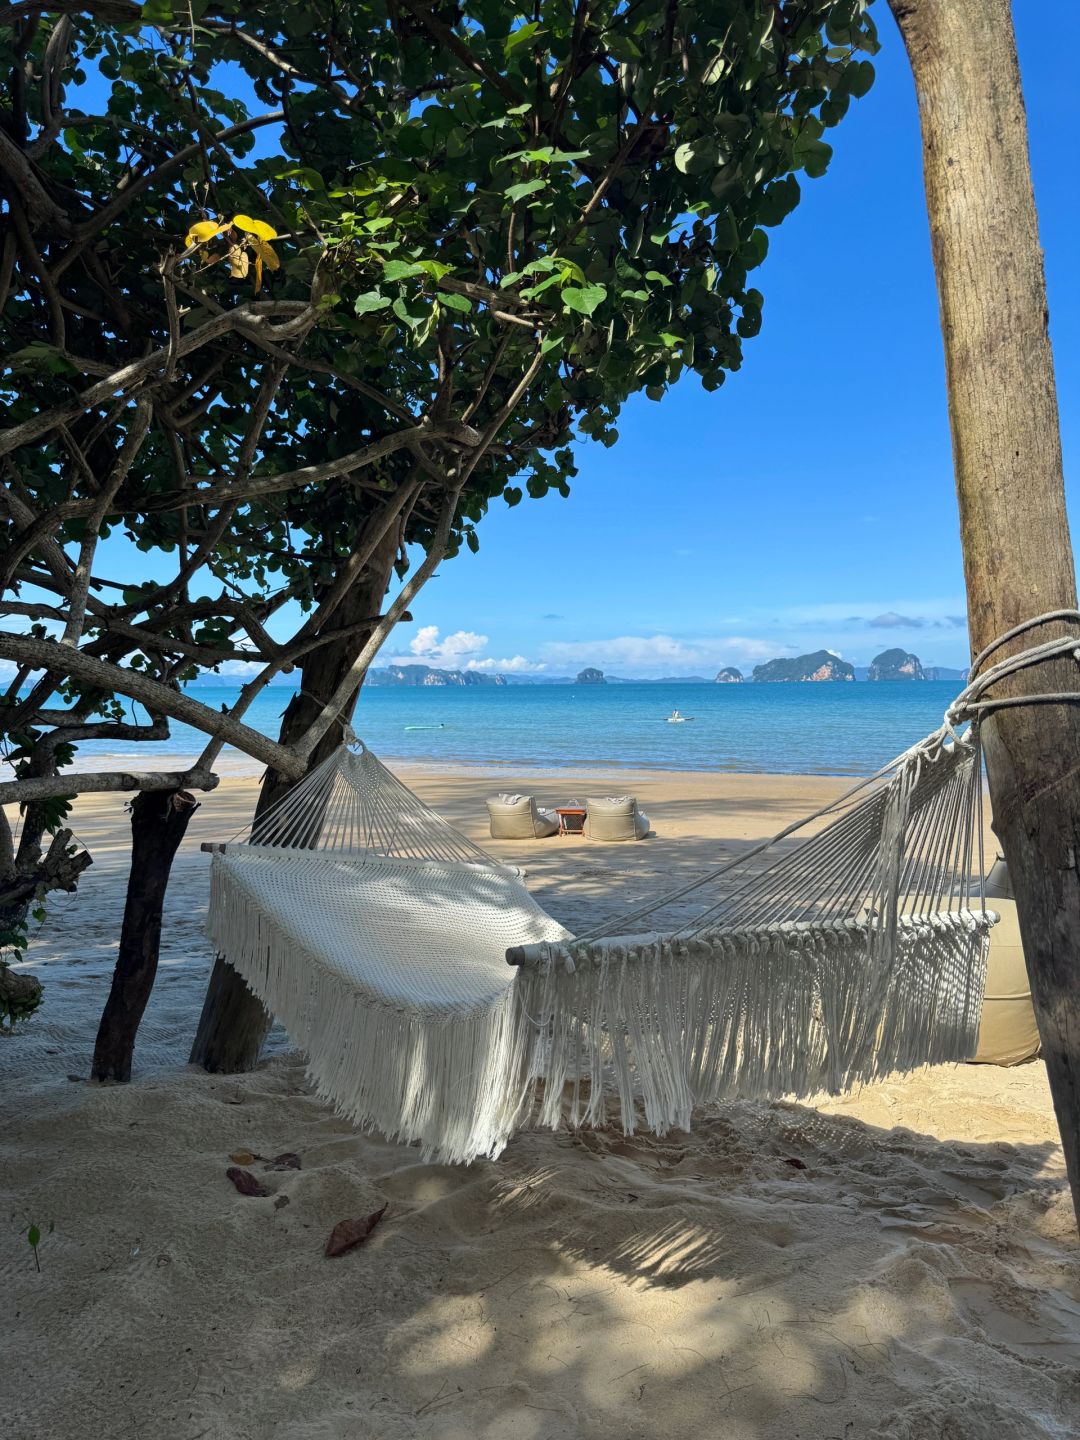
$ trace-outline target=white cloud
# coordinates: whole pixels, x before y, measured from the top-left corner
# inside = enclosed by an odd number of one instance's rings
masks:
[[[469,660],[465,668],[472,671],[507,674],[520,673],[536,673],[547,669],[546,663],[532,661],[520,654],[507,659],[497,659],[489,657]]]
[[[261,660],[245,661],[231,659],[222,662],[219,668],[221,674],[245,679],[250,678],[260,673],[265,667],[266,662]]]
[[[467,630],[459,630],[442,637],[438,625],[427,625],[419,628],[408,644],[408,653],[399,652],[381,657],[379,663],[400,664],[415,660],[443,669],[462,669],[483,673],[523,674],[539,672],[547,668],[543,661],[536,661],[520,654],[503,659],[482,655],[489,642],[489,636]]]
[[[478,654],[488,645],[488,637],[471,631],[457,631],[440,640],[439,626],[427,625],[420,628],[408,645],[412,656],[431,662],[445,661],[454,662],[465,656]]]
[[[793,647],[769,640],[737,635],[696,640],[687,642],[665,634],[647,636],[621,636],[591,641],[549,642],[543,646],[544,657],[552,664],[594,664],[618,674],[651,675],[696,669],[708,672],[733,663],[751,663],[775,657],[780,653],[793,651]]]
[[[411,641],[409,647],[411,653],[417,656],[425,655],[434,651],[438,646],[439,626],[429,625],[420,628]]]

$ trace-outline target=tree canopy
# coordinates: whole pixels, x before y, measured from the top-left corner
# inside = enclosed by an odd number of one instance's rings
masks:
[[[477,527],[490,503],[569,492],[579,437],[614,444],[620,407],[639,390],[656,399],[688,371],[716,390],[762,324],[763,294],[751,283],[776,227],[830,160],[826,132],[870,85],[876,37],[864,0],[538,1],[526,8],[491,0],[357,0],[268,7],[235,0],[23,2],[0,7],[0,63],[11,76],[11,107],[0,123],[0,304],[3,609],[0,655],[18,666],[2,707],[18,779],[2,793],[42,805],[110,778],[71,780],[61,773],[80,738],[158,739],[176,716],[294,775],[348,705],[376,646],[442,557],[478,543]],[[182,694],[185,680],[237,657],[264,665],[246,696],[280,670],[300,666],[305,694],[277,746],[241,722],[245,699],[225,717]],[[102,570],[99,541],[120,532],[147,557],[137,583]],[[422,555],[396,605],[380,613],[390,571]],[[273,618],[296,601],[304,618],[285,636]],[[150,720],[128,721],[116,697],[141,700]],[[207,784],[214,747],[187,783]]]

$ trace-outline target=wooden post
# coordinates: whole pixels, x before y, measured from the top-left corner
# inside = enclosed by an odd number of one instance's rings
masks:
[[[1019,622],[1053,609],[1077,607],[1077,586],[1065,504],[1058,410],[1048,329],[1047,300],[1027,145],[1026,122],[1009,0],[888,0],[902,33],[915,79],[922,131],[925,185],[944,343],[950,416],[973,653]],[[1080,1218],[1080,704],[1015,708],[998,714],[985,727],[987,767],[997,833],[1012,877],[1035,1008],[1077,1214]],[[1072,660],[1028,669],[997,693],[1080,692],[1080,675]],[[994,658],[1063,632],[1051,625],[1014,643]]]
[[[91,1073],[95,1080],[129,1081],[136,1033],[152,989],[158,965],[164,899],[173,860],[198,803],[188,791],[138,793],[131,805],[132,844],[131,865],[118,956],[110,990],[97,1033]]]

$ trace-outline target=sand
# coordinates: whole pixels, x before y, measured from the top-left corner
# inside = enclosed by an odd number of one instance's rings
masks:
[[[48,987],[45,1009],[1,1043],[0,1185],[7,1222],[0,1248],[4,1327],[3,1434],[32,1440],[387,1440],[426,1436],[460,1440],[1045,1440],[1080,1435],[1080,1254],[1043,1067],[941,1067],[820,1104],[731,1104],[666,1140],[606,1133],[520,1134],[499,1160],[457,1169],[421,1164],[414,1152],[359,1135],[309,1095],[300,1058],[276,1029],[261,1068],[246,1077],[212,1077],[184,1065],[210,962],[200,929],[206,898],[205,838],[230,838],[250,812],[253,782],[234,773],[197,813],[171,885],[162,967],[128,1087],[94,1087],[83,1079],[112,964],[126,877],[124,819],[119,798],[79,802],[75,829],[96,855],[77,899],[55,901],[30,958]],[[415,770],[405,778],[485,844],[482,797],[495,790],[530,788],[544,803],[632,788],[652,816],[657,837],[637,845],[598,847],[573,838],[492,847],[526,867],[542,904],[574,927],[709,866],[839,792],[844,782],[818,777],[630,775],[599,781]],[[299,1153],[300,1170],[255,1170],[272,1195],[246,1199],[225,1178],[230,1152]],[[366,1245],[336,1260],[322,1255],[331,1228],[387,1204],[385,1217]],[[42,1227],[39,1273],[25,1234],[31,1222]]]

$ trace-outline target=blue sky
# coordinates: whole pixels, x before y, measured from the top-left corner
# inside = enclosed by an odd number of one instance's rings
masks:
[[[625,408],[614,449],[582,443],[571,497],[526,501],[511,511],[497,501],[480,528],[480,554],[462,553],[430,582],[380,658],[458,667],[565,675],[592,664],[624,677],[714,673],[723,664],[747,669],[765,659],[827,647],[859,665],[893,644],[913,650],[928,664],[963,666],[969,657],[940,337],[922,184],[917,112],[910,72],[891,16],[883,3],[876,6],[883,43],[875,87],[831,134],[836,155],[824,179],[803,182],[803,203],[770,237],[770,254],[756,281],[766,298],[763,332],[747,344],[744,368],[711,396],[690,376],[657,404],[642,397]],[[1073,257],[1080,224],[1080,195],[1066,145],[1074,127],[1074,61],[1066,45],[1048,45],[1038,6],[1015,6],[1063,421],[1067,476],[1080,434],[1075,405],[1080,357],[1080,296]],[[101,548],[106,570],[141,575],[146,559],[117,535]],[[274,629],[287,634],[292,617],[283,611]]]
[[[962,666],[969,656],[939,328],[922,184],[917,114],[911,77],[896,29],[884,4],[876,6],[883,41],[875,87],[832,134],[836,155],[825,178],[804,183],[801,207],[776,231],[758,283],[766,298],[764,328],[747,346],[745,368],[711,396],[689,378],[657,405],[643,398],[626,407],[614,449],[583,445],[572,496],[494,508],[480,528],[481,553],[459,557],[430,582],[387,652],[440,665],[571,673],[589,663],[621,675],[698,674],[825,646],[860,664],[891,644],[914,650],[926,663]],[[1075,401],[1080,363],[1080,307],[1075,260],[1080,198],[1067,141],[1074,125],[1075,63],[1067,46],[1048,45],[1039,6],[1015,6],[1063,419],[1067,475],[1079,440]]]

